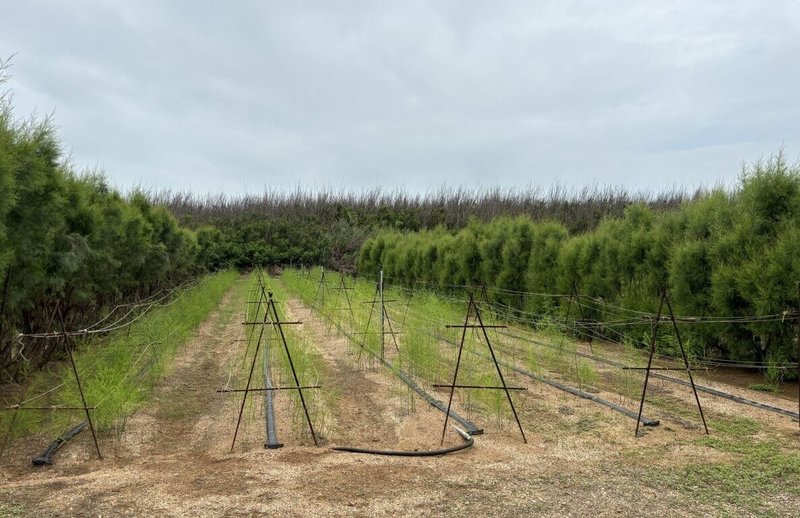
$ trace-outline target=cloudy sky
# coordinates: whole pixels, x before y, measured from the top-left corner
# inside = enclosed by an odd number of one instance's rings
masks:
[[[17,116],[55,112],[55,121],[76,165],[101,169],[122,190],[134,185],[233,194],[273,188],[399,188],[420,193],[437,186],[622,185],[634,189],[735,182],[743,164],[784,148],[790,159],[800,157],[800,2],[796,0],[725,1],[581,2],[329,1],[307,2],[91,1],[7,2],[0,17],[0,57],[14,54],[11,83]]]

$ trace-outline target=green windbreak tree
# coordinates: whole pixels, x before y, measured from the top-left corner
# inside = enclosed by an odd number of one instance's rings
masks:
[[[471,286],[475,286],[481,283],[481,275],[482,269],[481,262],[482,260],[479,243],[478,230],[478,225],[477,221],[473,219],[467,227],[458,233],[460,254],[459,277],[462,283]]]
[[[402,282],[409,286],[416,286],[418,279],[416,275],[415,267],[416,259],[418,255],[418,245],[419,239],[415,236],[411,239],[401,241],[399,250],[400,256],[400,274]]]
[[[449,233],[443,233],[439,239],[440,245],[438,248],[440,258],[437,265],[437,283],[441,290],[451,290],[453,286],[462,285],[464,280],[460,278],[460,266],[462,251],[458,246],[458,239]]]
[[[211,270],[217,270],[226,266],[226,250],[229,244],[225,239],[222,231],[215,227],[208,225],[199,227],[196,233],[198,246],[198,263],[205,265]]]
[[[0,98],[0,380],[20,376],[22,363],[35,368],[61,352],[56,341],[32,340],[26,344],[25,362],[21,362],[15,334],[53,331],[59,310],[69,327],[83,325],[113,303],[171,285],[202,270],[198,262],[199,245],[194,233],[179,226],[175,218],[163,207],[153,207],[141,193],[127,200],[110,188],[101,174],[76,173],[70,165],[63,162],[59,140],[49,119],[17,122],[6,99]]]
[[[7,236],[6,219],[8,213],[15,204],[13,160],[13,151],[15,140],[15,136],[13,131],[11,107],[4,95],[0,94],[0,343],[4,342],[4,336],[8,329],[5,323],[8,293],[8,284],[11,272],[10,268],[11,254]],[[6,81],[2,63],[0,63],[0,89]]]
[[[417,264],[417,273],[423,282],[429,286],[434,286],[438,283],[437,268],[440,258],[440,252],[439,239],[433,234],[429,232],[425,234],[427,238],[424,243],[420,260]]]
[[[494,220],[488,224],[484,235],[480,242],[482,273],[481,281],[488,286],[495,286],[500,273],[503,262],[502,254],[505,243],[511,232],[513,224],[513,219],[503,217]]]
[[[0,279],[5,279],[8,263],[10,259],[7,242],[6,216],[15,203],[14,188],[14,173],[12,167],[13,161],[12,157],[14,142],[14,137],[10,121],[11,113],[0,98],[0,273]]]
[[[558,259],[560,251],[568,237],[567,229],[562,224],[555,222],[546,222],[532,226],[531,247],[525,281],[526,291],[537,293],[553,294],[558,292],[557,280],[558,274]],[[547,297],[541,296],[529,297],[527,304],[527,309],[535,313],[541,313],[553,306],[554,301]]]
[[[797,249],[795,240],[800,223],[800,171],[787,163],[782,153],[767,160],[755,163],[743,172],[741,186],[735,197],[731,231],[719,237],[711,255],[713,273],[712,284],[712,295],[716,310],[735,315],[760,314],[777,314],[797,308],[797,283],[800,278],[796,258],[792,254]],[[794,348],[791,339],[794,330],[787,326],[777,326],[764,323],[754,323],[743,327],[751,334],[749,342],[739,339],[742,333],[738,328],[728,328],[730,345],[736,355],[765,361],[773,353],[789,357]]]
[[[714,271],[717,267],[712,259],[712,250],[717,246],[716,241],[728,235],[732,227],[733,209],[732,201],[729,194],[720,188],[709,193],[706,197],[685,206],[682,211],[673,215],[673,225],[677,228],[676,233],[682,236],[673,241],[668,263],[669,278],[668,282],[674,309],[678,314],[698,316],[718,315],[727,309],[717,309],[712,298]],[[717,324],[706,324],[686,330],[687,337],[697,343],[704,344],[707,354],[714,354],[725,348],[725,341],[720,339],[725,335],[725,326]]]
[[[52,257],[57,241],[64,232],[64,178],[58,167],[60,152],[52,127],[47,121],[27,123],[17,130],[17,140],[12,153],[16,203],[6,216],[6,225],[10,257],[11,273],[9,280],[8,310],[20,311],[24,331],[30,331],[42,308],[40,301],[53,298],[49,288],[58,286],[64,280],[51,277]]]
[[[662,288],[668,290],[674,312],[687,317],[768,317],[740,323],[725,320],[682,327],[693,353],[745,361],[783,361],[796,358],[795,323],[794,315],[800,302],[800,171],[780,154],[746,168],[736,190],[710,190],[672,212],[658,212],[643,204],[629,204],[618,217],[607,217],[591,231],[570,235],[566,227],[556,222],[534,222],[528,217],[499,217],[487,223],[474,220],[458,232],[439,229],[411,233],[381,232],[366,242],[360,253],[359,272],[376,271],[384,264],[403,282],[410,284],[420,280],[432,286],[471,285],[501,288],[489,291],[493,301],[539,314],[550,312],[563,319],[565,297],[525,296],[522,292],[569,295],[575,288],[584,298],[583,317],[619,324],[610,331],[617,340],[622,335],[639,342],[648,330],[647,322],[637,323],[638,312],[655,312]]]
[[[512,308],[523,309],[526,299],[520,292],[525,290],[519,289],[526,285],[526,275],[529,268],[529,260],[531,252],[534,225],[528,218],[518,217],[508,222],[508,230],[500,251],[500,264],[495,285],[502,290],[496,294],[498,301]]]
[[[374,276],[376,269],[376,265],[373,260],[373,248],[376,240],[368,237],[362,245],[359,253],[356,268],[358,274],[364,277]]]

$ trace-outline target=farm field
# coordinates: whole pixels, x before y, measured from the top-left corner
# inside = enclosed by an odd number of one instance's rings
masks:
[[[570,516],[800,517],[800,91],[800,68],[791,66],[800,47],[800,2],[671,2],[659,5],[582,2],[77,2],[9,2],[0,18],[0,517]]]
[[[465,323],[467,299],[384,285],[385,335],[381,335],[380,295],[374,280],[355,279],[320,270],[286,269],[271,276],[256,272],[233,279],[220,301],[175,354],[149,394],[120,426],[104,425],[98,437],[105,459],[97,460],[91,436],[84,431],[58,453],[52,466],[33,469],[29,462],[58,432],[58,427],[16,437],[0,462],[0,514],[12,516],[92,516],[130,514],[141,516],[226,515],[494,515],[636,515],[657,510],[676,516],[795,516],[800,514],[800,433],[791,417],[699,392],[710,434],[705,435],[690,388],[660,379],[651,380],[643,415],[661,424],[641,427],[641,437],[634,437],[635,418],[558,387],[567,387],[636,412],[643,376],[606,362],[642,365],[647,356],[642,350],[579,342],[554,329],[538,329],[498,318],[490,304],[476,303],[486,325],[506,323],[508,328],[489,328],[485,336],[476,328],[445,328]],[[404,382],[403,378],[446,405],[450,390],[432,385],[451,383],[462,331],[465,343],[457,383],[467,385],[496,385],[499,381],[485,341],[491,341],[507,385],[523,389],[511,396],[528,443],[524,443],[503,390],[456,389],[452,410],[481,430],[472,447],[447,455],[428,457],[381,456],[331,451],[332,447],[419,451],[439,449],[445,416]],[[273,423],[281,448],[266,449],[266,391],[249,393],[244,406],[241,393],[216,391],[243,389],[252,370],[250,388],[297,386],[276,326],[255,324],[276,319],[296,324],[281,326],[300,386],[320,387],[297,390],[273,391]],[[763,393],[728,384],[695,370],[697,384],[796,413],[796,402],[791,393]],[[443,439],[445,447],[463,445],[462,437],[450,428]],[[264,318],[266,294],[273,293],[275,313]],[[241,411],[241,426],[231,453],[234,430]],[[315,430],[311,435],[302,403]]]

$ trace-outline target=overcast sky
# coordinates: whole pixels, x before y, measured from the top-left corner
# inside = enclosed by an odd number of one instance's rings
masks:
[[[14,54],[11,86],[17,116],[51,112],[76,165],[102,168],[115,185],[126,190],[133,185],[235,194],[273,188],[403,188],[414,193],[440,186],[614,185],[636,189],[735,182],[743,164],[784,147],[790,159],[800,157],[800,4],[797,0],[578,2],[329,1],[309,2],[90,1],[6,2],[0,16],[0,57]]]

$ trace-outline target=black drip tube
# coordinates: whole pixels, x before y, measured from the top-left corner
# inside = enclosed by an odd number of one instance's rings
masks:
[[[413,451],[409,450],[379,450],[351,447],[332,447],[331,450],[335,451],[364,454],[368,454],[388,456],[419,457],[441,456],[463,450],[473,446],[474,442],[474,438],[468,433],[456,427],[453,427],[461,436],[464,441],[462,444],[446,448],[442,448],[434,450]]]

